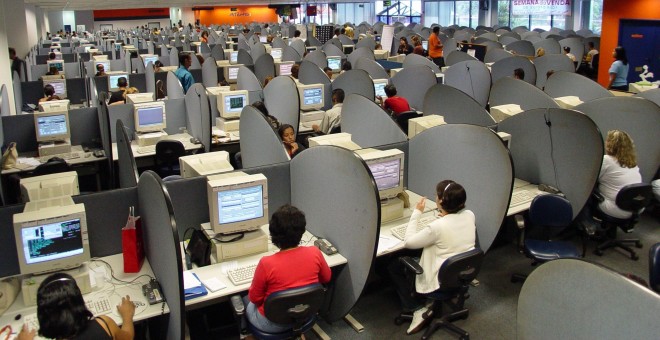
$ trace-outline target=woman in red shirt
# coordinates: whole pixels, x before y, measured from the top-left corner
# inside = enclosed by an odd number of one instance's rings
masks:
[[[383,101],[382,97],[378,96],[377,99],[382,103],[382,107],[388,112],[397,117],[402,113],[412,110],[407,100],[403,97],[397,96],[397,91],[396,87],[392,84],[387,84],[384,89],[387,98]]]
[[[269,295],[275,292],[316,283],[328,283],[331,277],[331,272],[323,256],[318,248],[312,247],[300,246],[300,241],[305,231],[306,221],[304,213],[291,205],[284,205],[273,214],[269,222],[269,229],[272,243],[281,250],[270,256],[263,257],[257,266],[248,296],[249,302],[245,301],[247,306],[246,311],[247,318],[252,325],[265,332],[281,332],[291,329],[291,325],[283,325],[272,322],[265,317],[264,310],[264,302]]]

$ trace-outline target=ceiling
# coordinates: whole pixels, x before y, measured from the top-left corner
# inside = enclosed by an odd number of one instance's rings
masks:
[[[167,7],[182,7],[236,5],[259,4],[275,4],[298,3],[304,1],[291,1],[283,0],[279,1],[273,0],[252,0],[243,2],[239,0],[218,0],[214,1],[208,0],[106,0],[104,1],[96,0],[25,0],[25,4],[33,4],[48,11],[75,10],[113,9],[142,8],[156,7],[160,8]],[[352,1],[350,0],[341,0],[336,2]],[[322,0],[317,2],[327,2],[326,0]]]

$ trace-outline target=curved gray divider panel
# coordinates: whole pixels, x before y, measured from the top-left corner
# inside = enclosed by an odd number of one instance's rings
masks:
[[[250,54],[252,58],[255,62],[262,56],[266,54],[266,50],[264,45],[260,42],[258,42],[250,47]]]
[[[660,107],[646,99],[630,97],[613,97],[599,99],[576,106],[574,109],[584,113],[596,123],[605,141],[608,131],[616,129],[627,132],[633,140],[635,145],[638,165],[644,182],[649,183],[653,178],[660,164],[660,143],[658,143],[657,130],[660,125]]]
[[[149,92],[155,95],[156,95],[156,89],[155,82],[156,84],[155,75],[153,64],[150,62],[148,66],[145,71],[146,88],[147,92]],[[91,86],[90,85],[90,90],[95,91],[95,86]],[[91,84],[93,85],[93,80],[89,80],[92,82]]]
[[[179,53],[178,49],[174,48],[172,48],[169,54],[169,59],[170,65],[168,66],[179,66]]]
[[[214,57],[209,57],[205,59],[205,60],[202,66],[202,84],[206,87],[214,87],[218,85],[218,69],[216,61]]]
[[[347,58],[346,57],[346,56],[340,48],[335,45],[331,43],[326,43],[323,47],[323,49],[322,49],[326,56],[339,56],[343,59]]]
[[[269,76],[274,78],[275,74],[275,70],[274,61],[270,54],[263,54],[255,61],[254,70],[255,75],[259,81],[263,84],[265,79]]]
[[[146,171],[140,178],[138,189],[139,210],[142,221],[145,254],[157,280],[160,282],[161,292],[164,296],[170,311],[168,316],[167,335],[166,339],[183,339],[185,335],[185,309],[183,285],[183,270],[181,249],[174,216],[173,208],[168,192],[160,178],[153,171]]]
[[[562,47],[562,52],[564,47],[568,47],[571,49],[570,53],[572,53],[576,58],[579,66],[582,60],[585,53],[585,45],[581,38],[566,38],[559,41],[560,46]]]
[[[205,152],[209,152],[211,145],[211,114],[209,104],[209,100],[205,89],[203,85],[196,82],[189,90],[185,97],[186,116],[187,118],[186,126],[188,127],[190,135],[200,140],[204,146]]]
[[[575,72],[575,67],[573,63],[569,58],[562,54],[557,54],[549,55],[547,54],[543,56],[535,59],[534,62],[536,69],[537,73],[537,77],[536,86],[539,88],[544,89],[547,78],[547,73],[550,69],[556,72],[560,71]]]
[[[105,100],[108,99],[107,93],[101,93],[97,99],[97,114],[99,125],[99,129],[102,146],[106,156],[105,165],[108,172],[108,178],[107,187],[113,190],[116,186],[115,181],[113,156],[112,147],[112,140],[109,115],[108,112],[108,107]],[[4,140],[3,135],[1,119],[0,120],[0,141]]]
[[[526,37],[522,40],[526,40],[532,42],[532,44],[533,44],[539,41],[544,40],[539,36],[531,35]]]
[[[324,52],[320,50],[316,50],[309,53],[307,55],[304,59],[304,61],[308,61],[313,63],[317,65],[318,67],[322,69],[328,66],[326,56]]]
[[[160,46],[160,56],[165,58],[169,60],[170,56],[170,53],[165,44],[164,44]]]
[[[295,49],[298,54],[302,56],[305,54],[306,50],[305,44],[303,40],[298,39],[291,42],[290,46]]]
[[[657,89],[648,90],[637,94],[633,97],[639,97],[644,98],[653,102],[659,106],[660,106],[660,89],[656,88]]]
[[[491,83],[491,76],[490,72],[484,63],[476,60],[474,61],[464,61],[456,64],[451,67],[445,72],[444,83],[454,87],[466,93],[476,100],[483,107],[485,107],[488,101]]]
[[[368,73],[363,70],[353,69],[340,74],[332,83],[332,89],[342,89],[345,93],[345,98],[352,94],[358,94],[363,96],[372,101],[375,99],[375,92],[373,82]]]
[[[559,105],[552,98],[532,84],[509,77],[504,77],[494,83],[491,89],[489,102],[491,107],[507,104],[519,104],[523,110],[527,110],[539,108],[559,108]]]
[[[355,45],[356,50],[357,48],[366,47],[373,51],[375,48],[376,43],[373,37],[370,36],[360,39]]]
[[[282,57],[282,61],[293,61],[297,63],[301,62],[302,60],[302,56],[298,54],[298,52],[290,46],[287,46],[283,48]]]
[[[216,44],[211,51],[211,57],[212,57],[217,61],[221,60],[225,60],[225,56],[223,47],[219,44]]]
[[[318,84],[316,83],[324,84],[324,105],[323,110],[329,110],[332,106],[332,82],[324,72],[315,64],[309,61],[305,60],[300,65],[299,75],[299,79],[300,83],[305,84]]]
[[[237,57],[237,63],[240,64],[247,66],[252,66],[254,63],[254,59],[253,59],[248,51],[243,49],[239,49]]]
[[[238,42],[238,49],[239,51],[242,50],[249,52],[250,50],[250,45],[247,41],[244,36],[239,35]]]
[[[566,96],[575,96],[579,97],[581,101],[586,102],[601,98],[613,97],[613,94],[596,82],[579,74],[571,72],[560,71],[554,73],[546,82],[544,90],[550,97],[554,98]]]
[[[442,84],[436,84],[429,89],[426,93],[424,99],[423,111],[425,115],[437,114],[443,116],[445,121],[450,124],[470,124],[488,127],[496,125],[495,120],[490,116],[489,112],[471,97],[465,93],[451,86]]]
[[[510,43],[505,46],[505,49],[509,51],[514,51],[517,55],[526,56],[535,56],[535,50],[533,45],[531,42],[524,40],[519,40]]]
[[[131,147],[131,140],[126,130],[122,120],[116,120],[116,139],[118,158],[117,165],[118,169],[119,185],[120,188],[136,187],[138,183],[138,171]]]
[[[477,37],[482,38],[493,41],[498,41],[498,35],[492,32],[488,32],[483,34],[482,34]]]
[[[296,134],[299,126],[299,114],[300,108],[299,95],[296,84],[292,77],[286,76],[279,76],[272,79],[263,90],[264,98],[264,103],[268,110],[269,114],[277,118],[280,123],[284,123],[292,125]]]
[[[429,67],[421,65],[416,65],[407,67],[395,74],[390,83],[396,86],[398,95],[407,99],[411,107],[419,111],[424,105],[424,97],[429,88],[438,83],[434,72]]]
[[[487,251],[495,238],[506,214],[513,183],[513,165],[508,151],[497,135],[488,128],[464,124],[448,124],[426,130],[416,136],[409,142],[408,173],[408,186],[410,190],[434,200],[436,196],[435,189],[437,183],[445,179],[454,180],[465,188],[467,195],[466,207],[474,212],[476,219],[477,232],[481,249]]]
[[[494,49],[498,49],[502,50],[503,49],[503,45],[500,43],[496,41],[487,40],[483,42],[480,44],[487,46],[487,51],[493,50]]]
[[[580,339],[622,339],[626,338],[651,339],[656,338],[660,332],[660,324],[657,319],[657,312],[660,308],[660,295],[627,278],[619,273],[606,268],[583,260],[573,259],[562,259],[545,263],[533,271],[526,280],[520,293],[517,306],[517,338],[521,340]],[[567,306],[582,306],[576,309]]]
[[[354,69],[356,64],[357,63],[358,59],[363,58],[371,60],[375,60],[374,54],[372,50],[366,47],[361,47],[363,48],[358,48],[356,49],[351,53],[347,56],[347,59],[351,64]]]
[[[410,54],[403,60],[402,66],[404,69],[408,67],[421,65],[426,66],[432,69],[434,73],[441,73],[440,68],[430,60],[422,56],[415,54]]]
[[[239,129],[241,134],[240,147],[243,166],[247,168],[287,162],[289,158],[284,148],[281,140],[268,122],[263,114],[257,109],[251,106],[245,106],[241,113]]]
[[[281,48],[283,49],[288,46],[286,42],[280,37],[275,37],[272,42],[273,48]]]
[[[407,131],[404,132],[388,114],[376,103],[362,96],[353,94],[346,98],[342,107],[342,113],[341,122],[342,132],[346,132],[351,134],[352,140],[363,148],[367,148],[407,141]]]
[[[254,74],[249,68],[245,66],[241,66],[239,69],[237,81],[237,89],[241,90],[245,90],[249,91],[249,102],[252,103],[263,100],[263,92],[262,85]]]
[[[328,239],[349,262],[333,278],[336,285],[329,309],[323,316],[329,322],[340,320],[353,308],[362,293],[375,257],[380,229],[380,206],[379,197],[373,177],[365,163],[351,151],[342,148],[330,146],[319,146],[305,150],[290,162],[291,184],[291,203],[306,213],[307,229],[316,236]]]
[[[384,67],[375,61],[365,58],[359,58],[356,63],[352,65],[354,69],[360,69],[365,71],[369,74],[372,79],[389,79],[390,77],[389,73],[383,68]]]
[[[500,79],[506,77],[512,77],[515,69],[522,68],[525,73],[524,81],[533,85],[536,85],[536,69],[533,63],[527,58],[519,56],[513,56],[515,57],[506,58],[495,62],[491,67],[492,82],[495,83]]]
[[[484,58],[484,62],[487,63],[493,63],[506,58],[512,57],[513,55],[509,52],[505,50],[501,49],[488,49]]]
[[[443,56],[446,58],[451,52],[456,51],[457,44],[457,40],[453,38],[449,38],[444,41],[443,42]]]
[[[533,45],[535,49],[542,48],[544,49],[546,55],[549,54],[560,54],[562,53],[560,44],[555,40],[553,39],[544,39],[533,43]]]
[[[201,69],[201,64],[199,60],[196,55],[191,58],[192,62],[190,67],[189,70],[192,70]]]
[[[507,36],[501,36],[498,40],[502,45],[507,46],[510,44],[511,44],[520,40],[521,39],[516,39],[515,37]]]
[[[184,98],[184,91],[182,86],[179,80],[176,76],[173,71],[167,71],[167,95],[168,99],[179,99]]]
[[[512,135],[512,141],[510,148],[514,164],[516,177],[532,183],[547,184],[554,186],[563,192],[571,203],[574,217],[578,214],[589,197],[598,177],[603,155],[603,142],[597,126],[589,117],[577,111],[561,109],[535,109],[522,112],[498,123],[498,131],[506,132]]]
[[[468,61],[477,60],[477,59],[469,55],[465,52],[461,51],[455,51],[451,53],[445,59],[445,63],[447,66],[451,66],[460,62],[464,61]]]
[[[341,44],[344,45],[353,45],[354,43],[348,36],[344,34],[340,34],[338,38],[339,38]]]

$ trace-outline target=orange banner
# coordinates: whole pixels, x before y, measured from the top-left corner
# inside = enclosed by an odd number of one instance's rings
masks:
[[[199,20],[201,24],[205,25],[218,24],[244,24],[254,22],[277,22],[278,18],[274,8],[268,8],[268,6],[233,6],[229,7],[216,7],[212,10],[194,10],[195,18]]]

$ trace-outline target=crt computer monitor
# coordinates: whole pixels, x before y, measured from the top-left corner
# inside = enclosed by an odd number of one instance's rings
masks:
[[[263,43],[267,43],[267,36],[260,36],[259,39],[260,42]]]
[[[287,61],[289,62],[280,62],[276,63],[276,76],[287,75],[291,75],[291,70],[295,62],[291,61]]]
[[[244,90],[238,90],[234,91],[226,91],[220,92],[217,96],[217,104],[220,117],[228,119],[235,118],[239,118],[242,111],[244,107],[248,105],[248,91]]]
[[[224,71],[223,72],[225,81],[229,83],[236,83],[237,81],[240,65],[236,64],[237,65],[232,65],[224,67]]]
[[[227,234],[255,230],[268,223],[268,188],[266,176],[260,174],[240,175],[211,180],[207,181],[207,187],[210,221],[210,225],[216,233]]]
[[[303,111],[314,110],[318,110],[324,107],[324,84],[299,84],[298,89],[300,101],[300,109]]]
[[[106,72],[106,73],[111,71],[111,64],[109,60],[105,60],[107,61],[95,61],[93,62],[94,66],[94,70],[93,71],[95,75],[97,71],[98,73],[98,69],[97,68],[99,64],[102,64],[104,67],[104,72]]]
[[[49,85],[53,86],[56,95],[62,99],[67,98],[67,91],[66,80],[64,79],[50,79],[46,80],[43,80],[43,84],[44,86]]]
[[[90,259],[90,254],[85,209],[83,203],[74,205],[51,207],[29,212],[20,213],[13,216],[13,223],[19,266],[21,275],[36,274],[70,269],[78,267]]]
[[[39,110],[40,112],[63,111],[68,111],[69,107],[70,101],[65,99],[66,100],[56,100],[40,102],[39,105]]]
[[[63,141],[70,138],[70,130],[68,110],[64,110],[60,111],[38,112],[34,112],[34,122],[36,138],[37,142]]]
[[[403,185],[404,171],[404,153],[397,149],[392,149],[388,150],[369,150],[365,153],[359,154],[367,164],[372,174],[378,188],[381,200],[384,199],[395,197],[400,193],[404,191]]]
[[[47,68],[49,71],[51,67],[55,67],[60,72],[64,72],[64,61],[62,60],[48,60],[47,63]]]
[[[341,57],[339,56],[328,56],[327,58],[326,56],[328,67],[332,69],[333,72],[339,72],[341,69]]]
[[[428,41],[426,40],[424,41],[422,41],[422,47],[424,50],[428,50]]]
[[[134,113],[135,131],[143,133],[152,132],[158,132],[164,130],[166,127],[166,119],[165,102],[160,101],[134,104]]]
[[[232,51],[231,50],[229,58],[231,64],[235,64],[239,61],[237,59],[238,57],[238,51]]]
[[[389,83],[387,79],[374,79],[373,81],[375,93],[375,96],[379,96],[383,98],[387,97],[384,90],[385,86]]]
[[[278,60],[282,58],[282,49],[280,48],[272,48],[270,52],[270,54],[274,60],[275,59]]]
[[[122,77],[126,78],[127,84],[127,86],[131,86],[130,85],[129,77],[127,73],[114,73],[109,75],[108,76],[108,87],[109,91],[115,91],[119,90],[118,81]]]
[[[149,62],[153,63],[151,64],[155,64],[155,62],[159,60],[159,57],[156,55],[147,54],[143,55],[139,55],[142,59],[145,67],[147,67]]]
[[[60,172],[53,174],[23,178],[20,181],[21,195],[23,202],[30,202],[44,200],[64,196],[80,195],[77,172],[73,171],[69,171],[67,172]]]

